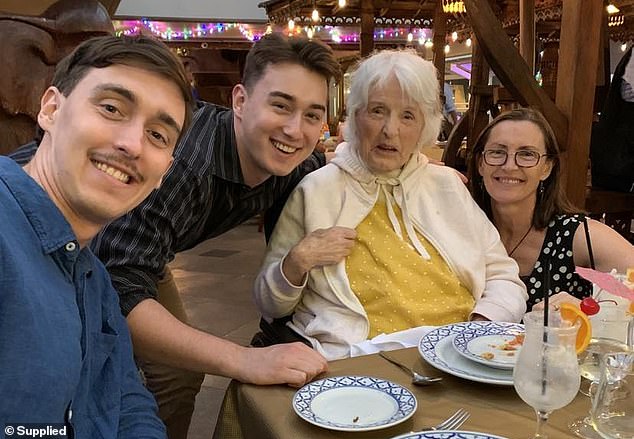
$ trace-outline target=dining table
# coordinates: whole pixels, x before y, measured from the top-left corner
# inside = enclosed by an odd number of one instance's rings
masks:
[[[263,386],[243,383],[233,380],[229,385],[222,404],[213,439],[255,439],[306,438],[315,439],[338,438],[392,438],[406,433],[427,430],[441,422],[461,407],[467,409],[471,416],[459,429],[496,435],[511,439],[533,437],[536,425],[535,411],[520,398],[513,387],[477,382],[445,373],[429,365],[421,356],[417,347],[388,351],[390,357],[408,365],[421,374],[443,377],[443,381],[427,386],[416,386],[411,383],[411,375],[377,354],[366,355],[328,362],[328,371],[315,379],[342,376],[371,376],[391,381],[409,389],[417,398],[417,408],[413,416],[399,424],[376,430],[347,432],[328,429],[305,421],[294,412],[292,401],[297,389],[282,385]],[[588,413],[590,408],[590,399],[579,392],[570,404],[553,412],[550,416],[546,431],[551,439],[562,439],[576,437],[567,429],[570,422]]]

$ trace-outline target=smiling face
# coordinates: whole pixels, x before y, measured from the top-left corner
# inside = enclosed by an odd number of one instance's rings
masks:
[[[44,94],[38,120],[45,133],[44,137],[33,160],[25,169],[41,184],[72,225],[75,220],[85,222],[100,227],[135,207],[157,187],[172,161],[172,155],[185,115],[185,104],[180,90],[174,83],[157,74],[138,68],[121,65],[113,65],[105,68],[91,68],[66,98],[56,87],[50,87]]]
[[[252,186],[259,184],[272,175],[283,176],[289,174],[312,153],[321,134],[321,128],[325,115],[327,100],[327,82],[325,77],[298,64],[282,63],[269,65],[264,74],[248,91],[244,85],[239,85],[234,88],[233,99],[236,139],[244,180],[247,185]]]
[[[542,132],[535,123],[528,121],[502,121],[492,128],[483,151],[498,150],[504,151],[509,155],[505,164],[497,166],[487,165],[483,158],[479,158],[478,169],[493,205],[497,205],[524,203],[534,206],[540,181],[545,180],[549,176],[552,169],[552,161],[545,157],[541,157],[537,165],[529,168],[519,167],[515,164],[514,156],[517,151],[532,151],[543,155],[547,153]]]
[[[377,174],[384,174],[401,168],[417,150],[417,146],[424,126],[424,117],[418,105],[402,93],[401,87],[395,76],[391,75],[384,84],[370,88],[367,106],[363,109],[359,110],[355,116],[359,142],[358,149],[360,156],[370,171]]]

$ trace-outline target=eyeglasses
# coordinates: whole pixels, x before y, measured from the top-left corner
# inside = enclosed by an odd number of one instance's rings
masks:
[[[513,154],[515,163],[518,167],[529,168],[537,166],[542,156],[543,157],[548,157],[548,154],[541,154],[535,151],[527,150],[519,150]],[[483,155],[485,163],[491,166],[501,166],[506,163],[509,155],[506,150],[500,149],[491,149],[483,151]]]

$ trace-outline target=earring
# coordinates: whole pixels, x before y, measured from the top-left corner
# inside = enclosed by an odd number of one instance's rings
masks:
[[[542,197],[544,193],[544,184],[543,180],[539,182],[538,190],[540,197]]]

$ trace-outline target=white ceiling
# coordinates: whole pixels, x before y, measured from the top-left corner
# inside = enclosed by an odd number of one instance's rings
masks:
[[[244,21],[261,20],[266,20],[267,16],[264,9],[257,6],[262,0],[121,0],[115,16],[125,16],[163,18],[215,19],[223,20],[232,19],[239,19]]]

